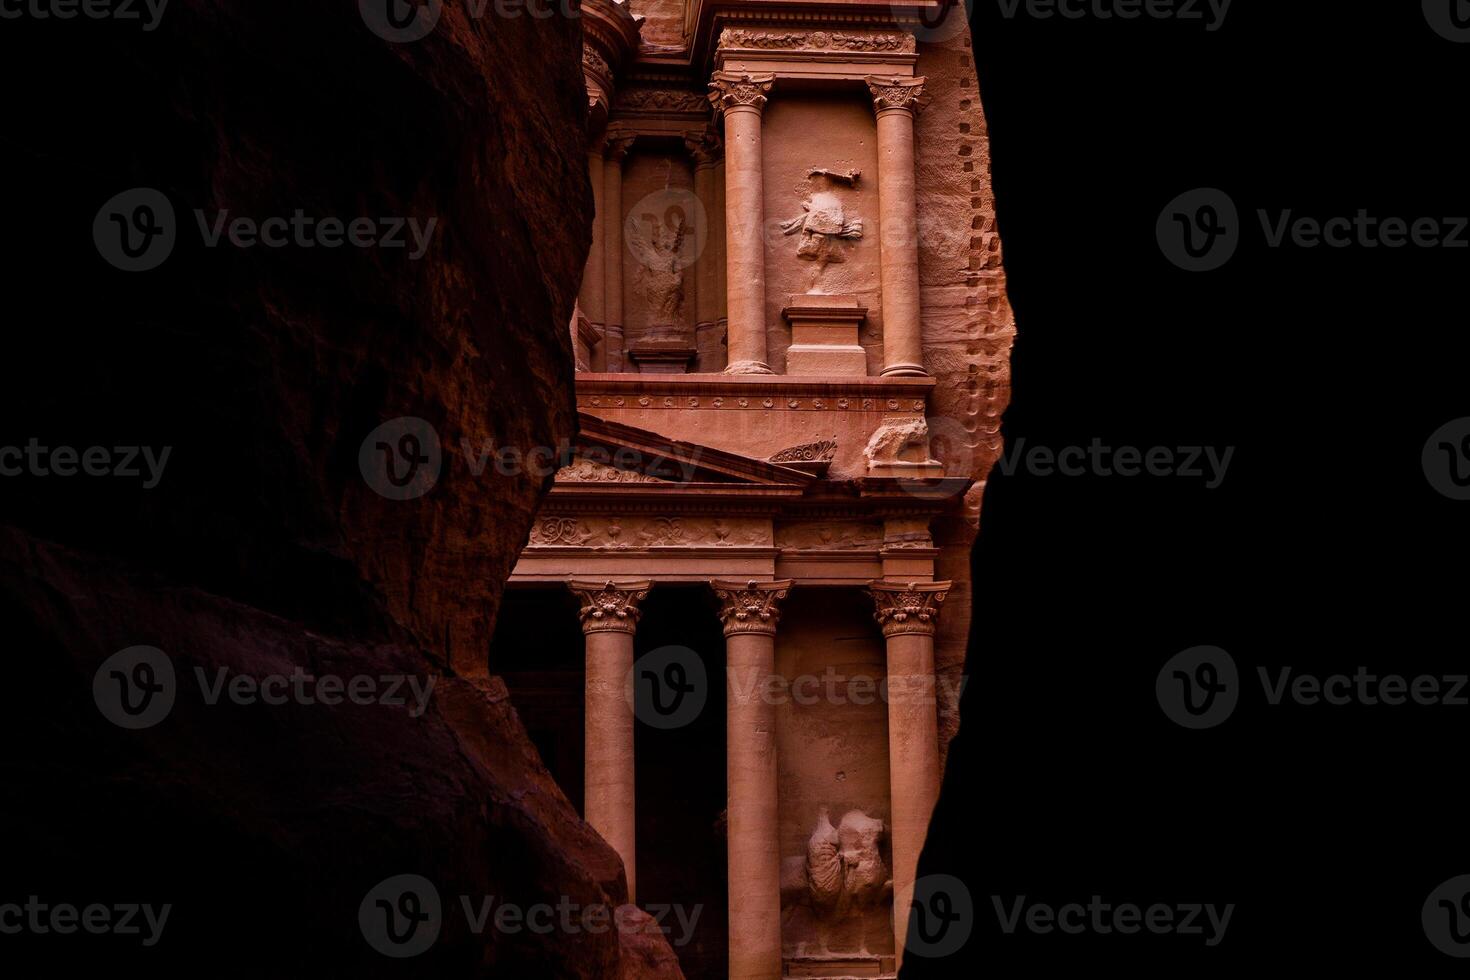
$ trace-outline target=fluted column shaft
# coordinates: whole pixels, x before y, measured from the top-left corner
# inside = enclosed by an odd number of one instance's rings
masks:
[[[586,643],[584,818],[623,859],[630,903],[636,901],[636,827],[634,733],[634,712],[625,692],[633,661],[633,645],[638,615],[637,603],[646,596],[652,582],[606,583],[572,581],[567,584],[581,602],[579,613]]]
[[[868,586],[886,642],[891,816],[890,838],[893,862],[895,953],[902,960],[918,862],[940,786],[934,641],[940,606],[953,583],[948,582],[909,584],[874,582]]]
[[[921,103],[925,78],[880,78],[871,76],[867,79],[876,111],[881,228],[880,247],[884,357],[883,376],[925,376],[921,333],[914,135],[914,116]]]
[[[778,784],[774,701],[767,696],[767,682],[775,673],[775,634],[779,615],[778,602],[786,596],[792,581],[773,582],[711,582],[721,606],[720,615],[726,639],[727,739],[727,812],[729,924],[729,977],[733,980],[781,980],[781,934]]]
[[[768,374],[765,305],[762,133],[761,128],[763,109],[774,75],[755,76],[721,71],[712,75],[710,99],[724,117],[726,224],[726,280],[728,315],[728,363],[725,373]]]

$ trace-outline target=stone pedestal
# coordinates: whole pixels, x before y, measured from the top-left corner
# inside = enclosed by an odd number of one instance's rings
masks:
[[[652,374],[682,374],[687,372],[697,353],[697,349],[683,342],[675,341],[669,342],[649,341],[640,343],[629,349],[628,356],[638,367],[639,373]]]
[[[867,375],[866,353],[859,342],[859,329],[868,312],[853,295],[793,294],[783,312],[792,329],[792,343],[787,352],[787,374],[862,377]]]

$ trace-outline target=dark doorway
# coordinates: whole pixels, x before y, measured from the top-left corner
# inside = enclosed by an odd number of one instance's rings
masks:
[[[706,681],[704,706],[692,720],[676,728],[660,729],[640,721],[636,727],[638,904],[657,915],[660,904],[670,909],[661,919],[688,980],[721,980],[728,975],[728,934],[726,848],[724,817],[726,801],[725,737],[724,640],[709,587],[658,584],[644,602],[634,650],[638,657],[671,645],[689,649],[702,662]]]

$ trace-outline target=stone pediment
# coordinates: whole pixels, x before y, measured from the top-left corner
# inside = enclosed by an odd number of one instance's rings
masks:
[[[752,492],[758,494],[801,495],[816,478],[813,474],[791,467],[665,436],[579,412],[580,429],[567,463],[556,473],[552,494],[603,493],[620,488],[640,492],[665,493],[685,491],[712,492]]]

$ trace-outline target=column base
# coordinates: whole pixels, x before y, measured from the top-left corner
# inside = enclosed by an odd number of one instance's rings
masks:
[[[729,374],[760,375],[774,375],[773,371],[766,363],[752,360],[731,362],[722,373]]]
[[[885,366],[879,375],[885,377],[906,377],[910,376],[921,377],[928,377],[928,373],[921,364],[904,363]]]

